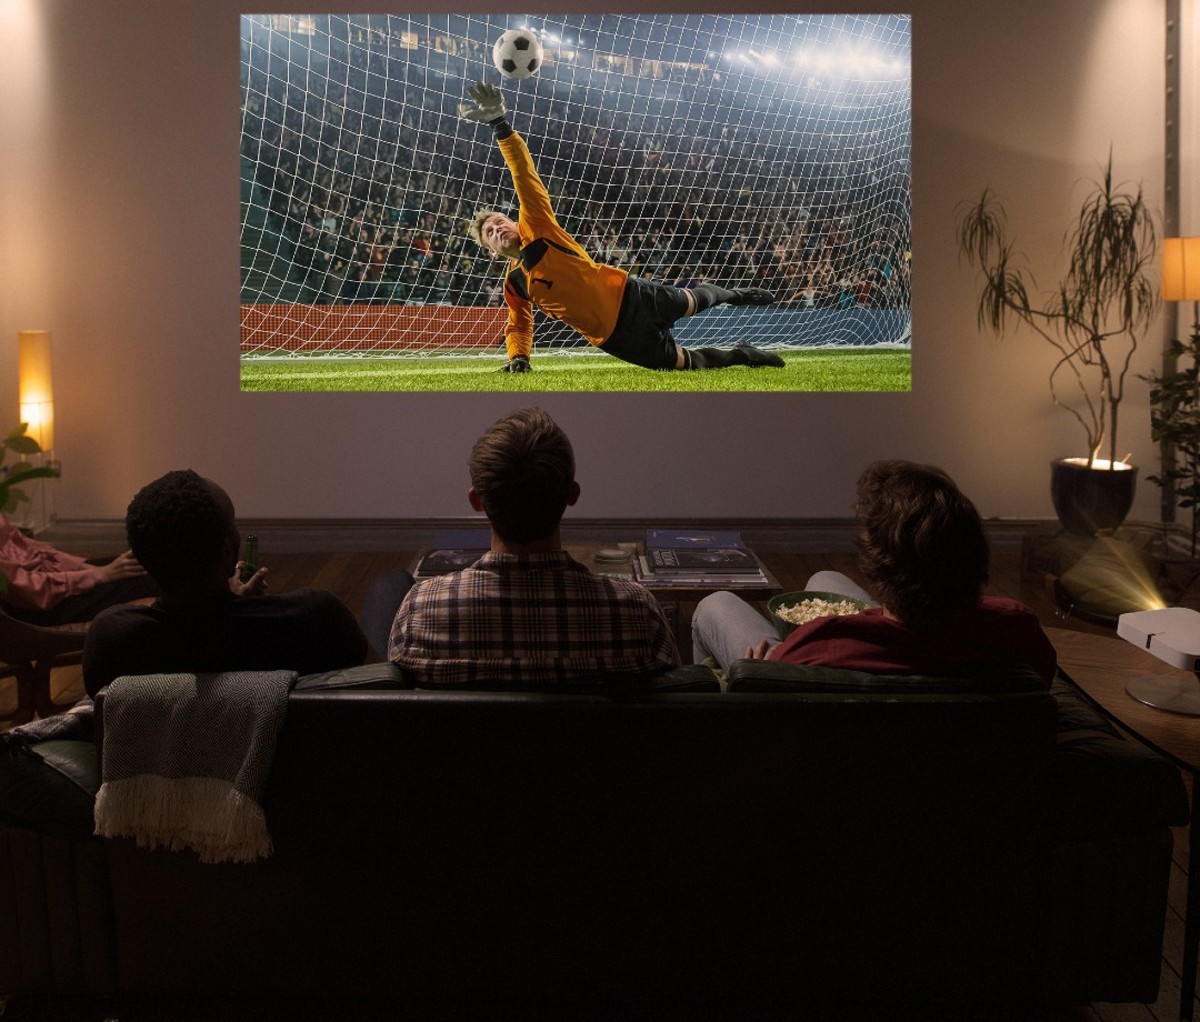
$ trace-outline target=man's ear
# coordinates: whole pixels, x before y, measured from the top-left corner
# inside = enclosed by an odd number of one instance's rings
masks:
[[[568,506],[574,506],[578,499],[581,491],[578,482],[573,480],[569,488],[566,502]]]
[[[471,486],[468,491],[468,500],[472,508],[478,512],[484,512],[482,501],[474,486]]]

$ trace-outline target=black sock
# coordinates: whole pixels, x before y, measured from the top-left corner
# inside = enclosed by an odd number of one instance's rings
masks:
[[[735,296],[735,292],[729,290],[710,283],[704,283],[690,289],[696,304],[695,312],[700,312],[713,306],[727,302]]]
[[[685,356],[685,369],[707,369],[749,364],[749,360],[745,352],[735,348],[723,348],[708,347],[704,348],[684,348]]]

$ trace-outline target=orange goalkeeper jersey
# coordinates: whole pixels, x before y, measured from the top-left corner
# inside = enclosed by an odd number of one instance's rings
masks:
[[[548,193],[535,168],[527,146],[515,131],[497,142],[513,177],[520,208],[518,226],[521,248],[520,256],[509,264],[505,280],[504,294],[508,312],[505,335],[508,357],[531,354],[533,338],[533,303],[549,316],[569,324],[595,346],[604,343],[615,328],[628,275],[625,270],[596,263],[557,222]]]

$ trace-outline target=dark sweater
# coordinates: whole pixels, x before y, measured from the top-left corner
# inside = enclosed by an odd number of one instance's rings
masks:
[[[293,670],[302,675],[362,664],[367,652],[367,642],[351,611],[332,594],[324,590],[302,589],[284,594],[236,597],[231,594],[182,604],[115,607],[98,615],[89,630],[83,654],[83,672],[86,691],[91,695],[121,675],[157,673],[197,673],[236,670]]]

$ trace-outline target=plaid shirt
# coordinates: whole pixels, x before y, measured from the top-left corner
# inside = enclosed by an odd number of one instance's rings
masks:
[[[648,591],[630,579],[596,575],[561,551],[520,556],[489,551],[467,569],[421,581],[412,589],[398,611],[390,636],[389,660],[415,673],[420,684],[465,684],[488,681],[557,682],[582,679],[612,672],[656,673],[680,664],[674,637],[659,605]]]

